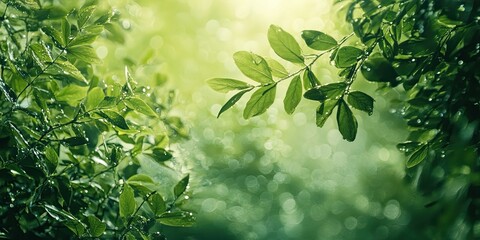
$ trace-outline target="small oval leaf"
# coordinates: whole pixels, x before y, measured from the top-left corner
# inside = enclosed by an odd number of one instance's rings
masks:
[[[303,63],[304,59],[301,53],[301,49],[299,45],[292,35],[285,31],[280,27],[275,25],[271,25],[268,31],[268,40],[272,48],[277,55],[286,60],[295,63]]]
[[[336,40],[332,37],[322,32],[313,30],[304,30],[302,33],[302,37],[307,45],[308,46],[313,49],[323,51],[321,50],[326,50],[330,49],[334,47],[338,44]]]
[[[374,99],[368,95],[362,92],[359,91],[349,92],[347,99],[348,103],[353,107],[359,110],[364,111],[371,115],[373,114],[373,111]]]
[[[339,130],[345,140],[350,141],[354,141],[356,137],[358,125],[357,121],[349,107],[342,98],[341,100],[340,98],[337,111],[337,121]]]
[[[271,71],[267,63],[264,58],[256,54],[244,51],[238,51],[233,56],[235,63],[241,72],[246,76],[257,82],[262,83],[273,83],[272,75]]]
[[[358,57],[360,57],[363,53],[364,52],[360,49],[355,47],[350,46],[346,46],[338,49],[335,56],[335,65],[339,68],[346,68],[355,65],[357,62]]]

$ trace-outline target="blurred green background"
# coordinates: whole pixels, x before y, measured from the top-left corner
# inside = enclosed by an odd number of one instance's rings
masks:
[[[189,208],[197,212],[198,225],[193,228],[164,228],[165,235],[171,239],[424,239],[422,232],[430,217],[423,205],[427,202],[404,182],[404,158],[394,146],[407,135],[404,124],[388,102],[397,97],[395,92],[388,95],[375,91],[376,85],[358,81],[355,89],[362,89],[376,98],[375,111],[372,116],[357,112],[359,127],[357,139],[352,143],[344,141],[336,128],[335,118],[329,119],[322,129],[315,127],[315,104],[304,99],[293,115],[288,115],[283,111],[282,102],[286,86],[277,95],[277,102],[265,114],[247,121],[242,119],[241,108],[233,108],[216,120],[216,113],[228,98],[208,88],[204,80],[215,77],[228,77],[246,80],[236,68],[231,54],[242,49],[279,60],[269,46],[266,35],[269,24],[276,24],[292,34],[303,44],[299,37],[302,30],[313,29],[326,32],[338,39],[349,33],[348,25],[344,23],[340,5],[333,5],[332,1],[245,0],[241,1],[185,0],[110,0],[109,4],[118,9],[122,18],[122,25],[129,33],[116,39],[124,44],[120,47],[99,40],[95,50],[105,64],[99,71],[111,72],[113,76],[122,71],[126,63],[134,64],[133,72],[137,80],[143,84],[158,85],[165,84],[165,89],[176,89],[176,115],[184,117],[190,129],[190,139],[172,147],[176,155],[176,167],[191,176]],[[325,57],[314,70],[322,84],[337,81],[336,72]],[[161,171],[145,167],[142,171]],[[237,104],[244,107],[245,99]],[[290,66],[290,70],[295,71],[295,66]]]

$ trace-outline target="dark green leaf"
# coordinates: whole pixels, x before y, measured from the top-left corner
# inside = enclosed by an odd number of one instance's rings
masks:
[[[303,78],[304,88],[307,90],[314,87],[318,86],[320,83],[319,81],[313,72],[307,67],[305,71],[304,70]]]
[[[233,79],[225,78],[215,78],[207,81],[208,85],[214,90],[220,92],[226,93],[233,90],[239,90],[246,89],[252,87],[251,85],[241,81]]]
[[[349,92],[347,100],[350,105],[355,108],[359,110],[367,112],[369,115],[373,114],[373,111],[374,99],[368,95],[362,92],[359,91]]]
[[[272,48],[277,55],[286,60],[295,63],[303,63],[304,59],[301,53],[301,50],[299,45],[292,35],[285,31],[281,28],[275,25],[271,25],[268,31],[268,40]]]
[[[174,190],[174,194],[177,199],[181,194],[183,194],[187,188],[189,181],[189,175],[188,175],[183,178],[175,185]]]
[[[6,98],[9,102],[13,103],[17,100],[17,96],[15,92],[2,80],[0,78],[0,87],[1,91]]]
[[[131,216],[135,211],[136,207],[136,201],[135,203],[134,193],[132,189],[128,184],[124,184],[123,191],[120,195],[119,199],[120,215],[122,217],[127,218]]]
[[[114,125],[122,129],[129,129],[129,128],[125,120],[121,115],[116,112],[109,110],[103,110],[96,113],[98,114],[104,118],[109,122]]]
[[[59,159],[57,152],[51,146],[47,146],[45,149],[45,156],[47,161],[46,162],[48,168],[50,173],[53,173],[58,165],[58,157]]]
[[[85,107],[87,111],[97,108],[104,99],[105,97],[105,95],[102,89],[98,87],[94,87],[88,92],[87,97],[85,101]]]
[[[286,95],[284,99],[284,107],[285,111],[289,114],[292,114],[295,110],[295,109],[301,100],[302,94],[302,83],[299,75],[296,75],[291,81],[287,90]]]
[[[347,86],[347,84],[343,82],[336,82],[338,83],[333,83],[321,86],[318,90],[323,93],[324,96],[328,99],[332,99],[336,98],[345,92],[345,90]]]
[[[357,121],[352,112],[348,106],[344,101],[343,99],[340,99],[338,106],[337,113],[337,122],[339,130],[345,140],[350,141],[354,141],[356,137],[358,125]]]
[[[86,45],[78,45],[76,46],[70,47],[67,49],[67,53],[76,58],[84,62],[92,64],[98,63],[100,61],[96,54],[96,53],[92,46]]]
[[[417,165],[426,159],[428,155],[429,149],[428,144],[424,145],[417,150],[411,155],[406,164],[407,168],[411,168]]]
[[[284,78],[284,77],[288,76],[288,72],[282,64],[275,60],[274,59],[266,58],[267,63],[271,70],[273,76],[280,78]]]
[[[148,200],[148,204],[153,213],[157,216],[165,212],[166,210],[166,204],[164,200],[160,194],[158,193],[154,193]]]
[[[248,52],[244,51],[238,51],[233,56],[235,63],[241,72],[246,76],[257,82],[262,83],[273,83],[272,75],[271,71],[265,59],[260,56],[253,53]]]
[[[154,160],[158,162],[162,162],[170,160],[172,158],[172,154],[164,149],[162,148],[154,148],[151,155]]]
[[[78,236],[80,236],[84,234],[85,230],[85,226],[77,219],[78,220],[68,221],[64,222],[63,224]]]
[[[421,146],[422,146],[422,143],[418,142],[410,141],[406,141],[408,142],[405,142],[397,144],[397,146],[398,150],[403,152],[407,154],[416,150]]]
[[[335,65],[340,68],[344,68],[352,66],[356,64],[357,63],[357,59],[363,54],[362,50],[355,47],[350,46],[346,46],[338,49],[338,50],[335,57]]]
[[[368,59],[361,68],[362,75],[369,81],[378,82],[388,82],[395,83],[397,80],[397,75],[394,69],[390,63],[386,59],[382,57],[374,57]]]
[[[88,222],[89,230],[90,234],[94,237],[99,237],[103,234],[106,229],[106,224],[104,223],[95,216],[91,215],[92,216],[88,216]]]
[[[327,98],[326,97],[318,88],[313,88],[308,90],[304,93],[303,97],[310,100],[319,101],[323,101]]]
[[[189,212],[185,212],[181,211],[182,212],[166,212],[160,216],[160,217],[156,220],[162,224],[169,226],[180,227],[189,227],[193,226],[196,220],[193,214]]]
[[[228,100],[222,107],[219,112],[217,116],[217,118],[224,112],[230,108],[237,102],[238,102],[245,93],[250,91],[254,88],[250,89],[248,89],[237,93]]]
[[[146,115],[152,117],[158,117],[158,116],[152,108],[141,99],[137,97],[132,97],[124,100],[125,105],[131,109],[132,109],[138,112]]]
[[[266,86],[262,87],[253,93],[250,99],[247,103],[242,116],[246,119],[259,115],[265,112],[273,103],[275,99],[276,91],[276,84]]]
[[[338,102],[337,100],[327,100],[323,102],[322,102],[318,108],[317,107],[316,116],[316,125],[319,127],[323,127],[323,126],[333,111],[333,110],[336,106]]]
[[[313,30],[304,30],[302,33],[302,37],[310,48],[317,50],[327,50],[332,48],[336,46],[337,45],[337,41],[332,37],[322,32],[317,31]]]
[[[76,146],[83,145],[88,143],[88,140],[85,138],[83,137],[78,136],[74,137],[68,138],[61,140],[61,142],[69,146]]]
[[[35,11],[35,17],[39,20],[44,20],[48,19],[50,20],[57,19],[65,17],[68,13],[65,9],[59,6],[57,6],[53,5],[55,6],[50,6],[42,8],[37,11]]]

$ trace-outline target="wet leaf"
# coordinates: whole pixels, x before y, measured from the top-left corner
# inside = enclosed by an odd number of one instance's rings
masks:
[[[354,141],[356,137],[358,125],[357,121],[352,112],[346,103],[341,98],[338,104],[337,115],[337,122],[339,130],[345,140],[349,141]]]
[[[183,178],[175,185],[174,190],[174,194],[177,199],[181,194],[183,194],[187,188],[189,181],[189,175],[188,175]]]
[[[106,224],[104,223],[95,216],[91,215],[92,216],[88,216],[88,225],[90,234],[94,237],[99,237],[103,234],[106,229]]]
[[[228,100],[222,107],[219,112],[217,116],[217,118],[220,117],[221,114],[230,108],[237,102],[239,101],[244,94],[252,90],[254,88],[251,88],[237,93]]]
[[[336,46],[337,45],[337,41],[332,37],[322,32],[313,30],[304,30],[302,33],[302,37],[307,45],[308,46],[313,49],[318,50],[327,50],[332,48]]]
[[[339,68],[346,68],[352,66],[356,64],[359,57],[363,54],[362,50],[355,47],[350,46],[346,46],[338,49],[335,56],[335,65]]]
[[[273,83],[272,75],[271,71],[265,59],[260,56],[253,53],[248,52],[244,51],[238,51],[233,56],[235,63],[241,72],[246,76],[257,82],[262,83]]]
[[[167,212],[161,215],[158,219],[156,220],[162,224],[169,226],[180,227],[189,227],[193,226],[196,220],[195,216],[192,214],[194,213],[181,211],[179,212]]]
[[[145,115],[152,117],[158,117],[158,116],[152,108],[146,103],[141,99],[137,97],[129,97],[131,98],[127,98],[124,102],[125,103],[127,107]]]
[[[253,93],[250,99],[247,103],[242,116],[246,119],[259,115],[265,112],[273,103],[275,99],[276,91],[276,84],[266,86],[262,87]]]
[[[268,40],[272,48],[277,55],[286,60],[295,63],[303,63],[304,59],[301,53],[301,49],[299,45],[292,35],[285,31],[280,27],[275,25],[271,25],[268,31]]]
[[[124,184],[123,191],[120,195],[119,200],[120,212],[120,216],[126,218],[130,217],[135,212],[136,206],[133,189],[127,184]]]
[[[429,147],[427,143],[426,145],[424,145],[417,150],[411,155],[406,164],[407,168],[411,168],[417,165],[426,159],[428,155],[429,149]]]
[[[349,92],[347,99],[348,103],[353,107],[359,110],[364,111],[371,115],[373,114],[373,111],[374,99],[368,95],[362,92],[359,91]]]

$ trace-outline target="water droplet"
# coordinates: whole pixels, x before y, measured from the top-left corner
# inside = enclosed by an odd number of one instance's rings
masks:
[[[460,66],[463,65],[464,62],[461,60],[459,60],[458,62],[458,66],[459,64]]]

